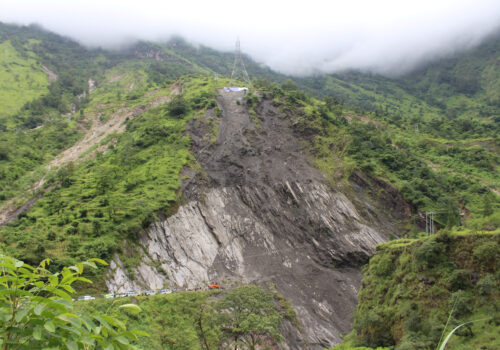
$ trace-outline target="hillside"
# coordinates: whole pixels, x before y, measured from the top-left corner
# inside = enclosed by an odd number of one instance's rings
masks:
[[[429,211],[449,211],[442,197],[449,197],[460,214],[466,217],[472,212],[480,212],[485,200],[483,194],[488,192],[487,188],[498,195],[500,128],[498,118],[500,111],[496,102],[499,90],[496,86],[500,72],[498,67],[500,38],[498,34],[492,36],[477,48],[428,64],[405,76],[393,78],[355,72],[346,72],[328,76],[300,79],[299,83],[315,93],[329,97],[340,113],[351,119],[344,109],[353,109],[363,123],[373,125],[382,139],[364,136],[358,142],[357,149],[365,148],[364,170],[387,179],[402,191],[406,199],[419,208]],[[384,139],[404,154],[383,155],[373,150],[383,148]],[[423,173],[415,169],[411,159],[421,163],[426,169]],[[448,187],[449,195],[444,195],[437,187]],[[474,192],[480,195],[474,199]],[[421,179],[435,178],[429,181]]]
[[[78,285],[80,294],[170,288],[179,290],[205,288],[210,281],[219,281],[229,291],[244,282],[274,288],[294,307],[298,322],[282,329],[284,347],[319,349],[337,344],[351,328],[350,316],[356,308],[362,268],[376,251],[376,246],[396,237],[420,237],[426,211],[436,211],[436,228],[453,228],[463,234],[499,231],[500,139],[491,80],[471,93],[457,88],[456,95],[469,94],[470,106],[482,106],[483,114],[475,107],[450,118],[444,106],[424,101],[429,91],[434,91],[431,70],[440,70],[439,63],[428,67],[429,71],[394,79],[353,72],[332,76],[290,80],[245,58],[256,89],[245,92],[225,92],[228,79],[213,74],[229,74],[233,56],[203,47],[194,48],[179,38],[166,43],[137,42],[121,51],[92,50],[35,27],[18,27],[0,24],[0,45],[7,49],[0,78],[0,91],[12,101],[0,117],[4,130],[0,136],[0,237],[7,253],[32,264],[50,256],[53,269],[97,256],[112,264],[90,274],[94,285]],[[484,72],[497,73],[490,57],[481,62],[486,45],[471,54]],[[21,73],[27,78],[14,87],[11,80]],[[320,99],[298,88],[329,95]],[[463,64],[459,57],[443,65]],[[444,95],[433,94],[440,101],[449,102]],[[155,338],[155,346],[168,343]]]
[[[452,337],[448,347],[454,349],[497,349],[500,343],[498,336],[500,309],[500,298],[498,282],[498,260],[500,256],[499,243],[500,235],[466,235],[443,233],[433,237],[414,240],[405,240],[390,242],[379,246],[375,255],[363,269],[364,278],[359,295],[359,303],[354,317],[353,332],[347,337],[350,341],[334,349],[355,349],[359,346],[378,347],[391,347],[396,345],[395,349],[434,349],[439,342],[443,332],[449,332],[456,326],[469,321],[474,321]]]

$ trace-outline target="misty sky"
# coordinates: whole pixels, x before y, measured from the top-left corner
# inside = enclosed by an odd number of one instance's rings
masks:
[[[389,74],[407,71],[424,61],[452,53],[457,50],[476,45],[488,34],[500,28],[500,0],[329,0],[284,1],[262,0],[229,1],[145,0],[0,0],[0,21],[21,24],[37,23],[48,29],[73,38],[84,44],[93,46],[118,47],[131,40],[144,39],[156,41],[166,40],[172,35],[180,35],[193,42],[224,50],[232,50],[236,37],[240,37],[243,52],[279,71],[291,74],[308,74],[316,72],[330,72],[351,68]]]

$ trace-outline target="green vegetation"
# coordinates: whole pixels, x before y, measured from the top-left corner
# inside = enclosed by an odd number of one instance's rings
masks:
[[[500,95],[499,82],[500,70],[497,64],[499,58],[500,36],[498,32],[477,48],[425,65],[411,73],[400,77],[388,78],[379,75],[356,72],[347,72],[320,77],[298,79],[300,85],[320,96],[332,96],[350,106],[355,108],[357,112],[372,113],[378,117],[403,129],[412,130],[417,123],[420,130],[438,137],[453,139],[490,136],[498,135],[498,119]]]
[[[263,342],[268,345],[276,344],[280,339],[279,328],[282,318],[291,317],[288,309],[283,307],[278,297],[258,286],[250,285],[240,287],[227,291],[196,291],[182,292],[166,295],[157,295],[146,297],[121,298],[112,300],[102,299],[77,304],[84,313],[104,312],[112,305],[116,307],[123,304],[136,303],[144,312],[137,314],[128,314],[127,324],[134,328],[148,332],[151,336],[140,338],[138,344],[145,349],[210,350],[219,349],[222,344],[230,345],[237,349],[241,349],[241,344],[246,344],[249,349],[254,349],[254,345]]]
[[[486,205],[490,213],[497,212],[500,205],[500,198],[490,191],[489,187],[499,189],[500,158],[496,139],[484,139],[488,147],[482,147],[478,141],[468,141],[438,140],[423,132],[415,133],[393,125],[372,115],[359,114],[336,98],[326,98],[322,101],[311,97],[296,88],[290,80],[282,86],[264,81],[258,81],[258,87],[268,91],[281,111],[290,117],[295,131],[309,146],[319,169],[326,173],[332,185],[336,186],[341,179],[347,180],[353,172],[357,169],[393,184],[413,207],[414,211],[437,211],[436,220],[440,226],[452,227],[475,222],[476,229],[488,228],[494,231],[499,225],[489,226],[483,219]],[[465,218],[459,215],[466,214]]]
[[[49,254],[57,266],[67,265],[92,256],[110,260],[112,253],[121,250],[121,243],[125,238],[134,242],[137,233],[152,222],[158,213],[168,213],[176,208],[180,185],[179,173],[183,167],[192,164],[193,158],[190,154],[190,140],[184,133],[184,126],[191,117],[199,111],[201,100],[205,101],[212,94],[213,86],[207,85],[205,78],[184,79],[185,96],[182,100],[185,107],[184,114],[172,116],[172,106],[168,104],[149,110],[144,114],[128,121],[125,133],[109,137],[106,141],[108,151],[97,155],[80,164],[68,164],[47,178],[46,187],[51,189],[36,204],[32,209],[1,231],[2,241],[6,243],[9,252],[32,263]],[[104,287],[97,282],[97,289]],[[212,106],[212,102],[205,105]]]
[[[469,216],[481,217],[485,201],[489,201],[493,211],[499,210],[499,198],[489,190],[500,191],[500,139],[498,78],[500,73],[498,66],[500,38],[497,34],[478,48],[426,66],[419,70],[399,78],[387,78],[377,75],[353,72],[297,80],[299,85],[320,96],[325,96],[323,106],[317,102],[302,101],[302,107],[309,119],[320,116],[335,124],[334,133],[328,132],[316,138],[314,149],[320,157],[319,162],[320,167],[341,176],[342,170],[359,169],[392,183],[402,192],[406,200],[421,211],[440,211],[437,220],[441,226],[458,225],[460,213],[463,224]],[[336,166],[326,161],[328,152],[334,154]],[[339,162],[342,158],[344,164],[340,170]],[[289,93],[290,89],[283,88],[284,92]],[[340,141],[335,135],[341,135]]]
[[[46,121],[44,126],[35,130],[11,130],[0,133],[0,202],[13,197],[25,195],[27,190],[31,187],[34,182],[42,177],[45,171],[41,165],[49,161],[67,147],[76,141],[81,134],[69,123],[65,120],[56,118]]]
[[[96,269],[96,263],[106,264],[97,258],[72,266],[63,268],[60,272],[54,273],[48,271],[49,259],[43,260],[38,266],[34,267],[14,258],[0,254],[0,345],[3,350],[14,349],[38,349],[42,348],[75,350],[80,349],[132,349],[137,348],[130,343],[138,340],[138,336],[147,336],[147,332],[127,328],[118,313],[120,309],[136,313],[141,311],[137,305],[126,304],[112,310],[112,315],[109,309],[104,312],[91,312],[84,315],[75,312],[74,304],[70,294],[75,292],[72,283],[79,281],[87,283],[92,282],[81,276],[85,265]]]
[[[239,347],[255,350],[258,345],[262,345],[263,341],[263,337],[269,337],[273,342],[280,340],[279,326],[283,316],[275,309],[273,301],[273,295],[256,286],[238,287],[217,303],[216,308],[220,313],[219,317],[224,341],[234,344],[236,350]]]
[[[47,75],[43,70],[39,63],[31,57],[23,57],[18,53],[9,41],[0,42],[0,51],[3,53],[0,57],[0,88],[0,101],[2,101],[0,108],[0,121],[4,120],[7,115],[15,113],[26,103],[38,97],[47,91],[48,81]]]
[[[456,326],[469,321],[478,321],[466,325],[456,332],[447,344],[454,349],[497,349],[500,344],[500,339],[497,333],[499,324],[500,310],[499,278],[497,265],[500,257],[500,235],[453,235],[444,232],[432,237],[408,241],[402,246],[397,240],[379,246],[376,254],[363,269],[364,278],[359,296],[359,303],[354,318],[352,334],[347,337],[348,343],[334,349],[347,349],[363,346],[375,348],[379,346],[394,347],[396,349],[435,349],[444,333],[445,336]]]

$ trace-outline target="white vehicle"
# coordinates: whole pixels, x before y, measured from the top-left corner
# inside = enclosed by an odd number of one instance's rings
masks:
[[[83,296],[81,300],[95,300],[96,298],[92,296],[86,295],[84,296]]]

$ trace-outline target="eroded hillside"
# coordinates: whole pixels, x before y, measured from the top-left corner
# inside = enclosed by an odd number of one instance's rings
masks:
[[[388,239],[388,232],[395,229],[383,215],[360,215],[360,211],[375,206],[363,193],[349,192],[349,198],[341,191],[326,183],[326,177],[312,165],[312,159],[300,135],[292,131],[290,118],[279,111],[270,99],[264,99],[250,110],[243,92],[225,92],[219,89],[217,100],[220,117],[213,109],[191,121],[187,129],[192,141],[192,150],[198,165],[185,172],[182,203],[175,214],[152,224],[139,237],[138,247],[128,247],[131,254],[141,253],[142,257],[138,266],[132,268],[133,278],[118,256],[113,259],[106,284],[110,290],[118,292],[164,287],[191,288],[205,287],[211,281],[219,281],[228,289],[240,283],[275,284],[278,291],[291,301],[305,330],[305,340],[298,334],[286,338],[290,348],[302,349],[309,343],[315,348],[339,343],[341,334],[349,330],[350,316],[356,306],[356,296],[360,286],[360,267],[373,254],[376,245]],[[217,132],[214,138],[214,125]]]

